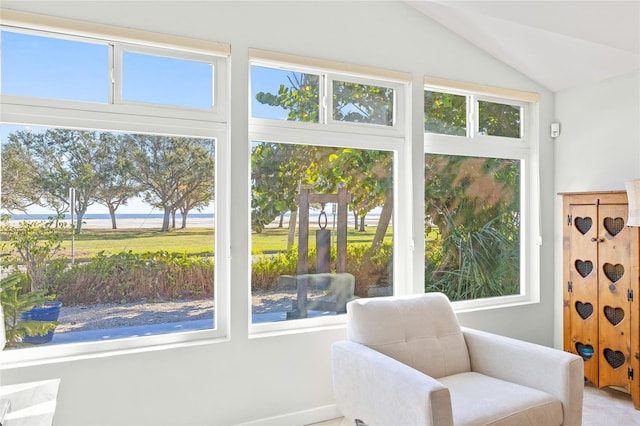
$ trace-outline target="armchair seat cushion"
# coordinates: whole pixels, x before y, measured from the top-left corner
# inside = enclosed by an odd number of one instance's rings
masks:
[[[474,372],[465,372],[437,379],[449,389],[452,407],[454,425],[459,426],[483,425],[518,426],[555,426],[563,424],[563,410],[561,401],[550,394],[528,387],[487,376]]]

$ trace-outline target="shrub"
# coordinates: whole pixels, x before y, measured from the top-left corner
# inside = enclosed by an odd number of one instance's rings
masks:
[[[361,297],[366,297],[370,287],[391,285],[388,281],[392,270],[392,245],[384,242],[381,246],[373,248],[368,244],[347,244],[347,272],[354,274],[356,285],[355,294]],[[252,291],[270,291],[275,289],[280,277],[284,275],[296,275],[297,271],[298,255],[297,247],[293,247],[286,252],[275,254],[265,254],[254,256],[252,267]],[[308,273],[316,273],[316,249],[309,249]],[[332,246],[331,253],[331,262],[335,267],[336,255],[336,249]]]
[[[56,279],[57,298],[67,305],[105,303],[123,303],[144,300],[152,300],[194,298],[208,298],[213,296],[214,264],[212,259],[188,256],[184,254],[159,251],[140,254],[125,252],[113,254],[101,252],[88,262],[76,264],[59,275]]]
[[[373,247],[367,244],[353,244],[347,245],[347,271],[355,276],[355,295],[359,297],[368,297],[368,291],[370,287],[385,287],[391,285],[388,278],[392,277],[392,243],[383,243],[379,246]]]
[[[281,275],[295,275],[297,271],[298,255],[297,247],[294,246],[286,252],[274,254],[263,254],[255,256],[252,264],[251,283],[252,291],[270,291],[275,289]]]

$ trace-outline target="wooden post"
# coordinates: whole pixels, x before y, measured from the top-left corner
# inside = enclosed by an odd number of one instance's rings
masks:
[[[338,273],[342,273],[347,271],[346,247],[347,243],[347,217],[348,215],[347,206],[350,201],[350,198],[345,187],[343,187],[338,189],[337,200],[338,207],[337,230],[337,248],[336,271]]]
[[[312,194],[308,188],[301,188],[299,193],[296,198],[299,206],[299,223],[298,256],[297,275],[296,279],[297,285],[297,300],[292,312],[287,312],[287,319],[305,318],[307,315],[307,300],[309,276],[308,277],[309,221],[309,211],[310,203],[319,203],[323,204],[332,203],[337,203],[338,207],[337,236],[337,249],[336,272],[343,273],[347,271],[346,247],[347,243],[347,221],[348,211],[347,207],[351,200],[351,197],[345,188],[339,188],[337,194]]]

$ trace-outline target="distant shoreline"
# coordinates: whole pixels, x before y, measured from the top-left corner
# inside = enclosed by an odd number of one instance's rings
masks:
[[[162,229],[163,217],[139,217],[135,218],[127,217],[116,217],[116,221],[117,229]],[[192,218],[189,214],[187,217],[187,228],[214,228],[215,222],[213,215],[205,215],[208,217],[199,217],[195,214]],[[100,218],[88,217],[83,219],[82,228],[86,230],[91,229],[112,229],[111,218]],[[27,219],[13,219],[8,223],[15,225],[24,220],[48,220],[45,218],[35,218],[32,216]],[[182,217],[176,217],[176,227],[179,228],[182,226]],[[70,219],[64,219],[59,221],[70,226]]]
[[[128,214],[116,215],[116,221],[117,229],[162,229],[163,214],[154,213],[152,214]],[[86,214],[83,218],[82,229],[112,229],[111,219],[108,214]],[[194,213],[187,216],[187,228],[215,228],[215,215],[211,213]],[[35,214],[31,215],[14,215],[9,223],[15,226],[20,222],[24,220],[33,221],[45,221],[55,215],[49,214]],[[375,214],[368,214],[365,221],[367,226],[377,226],[379,216]],[[182,226],[182,217],[177,214],[175,222],[178,229]],[[273,222],[266,226],[270,228],[279,226],[280,219],[276,218]],[[350,214],[348,217],[348,225],[350,228],[354,226],[353,218]],[[287,228],[289,219],[288,214],[284,216],[283,225]],[[70,225],[70,216],[60,220],[60,222]],[[315,217],[310,223],[310,228],[316,228]],[[333,228],[334,225],[330,218],[329,228]],[[392,222],[388,225],[393,226]]]

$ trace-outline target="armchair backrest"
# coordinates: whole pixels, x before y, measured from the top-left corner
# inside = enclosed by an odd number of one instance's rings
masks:
[[[462,331],[448,298],[443,293],[428,293],[419,295],[357,299],[347,304],[348,339],[367,346],[414,368],[434,378],[470,371],[470,360]]]

